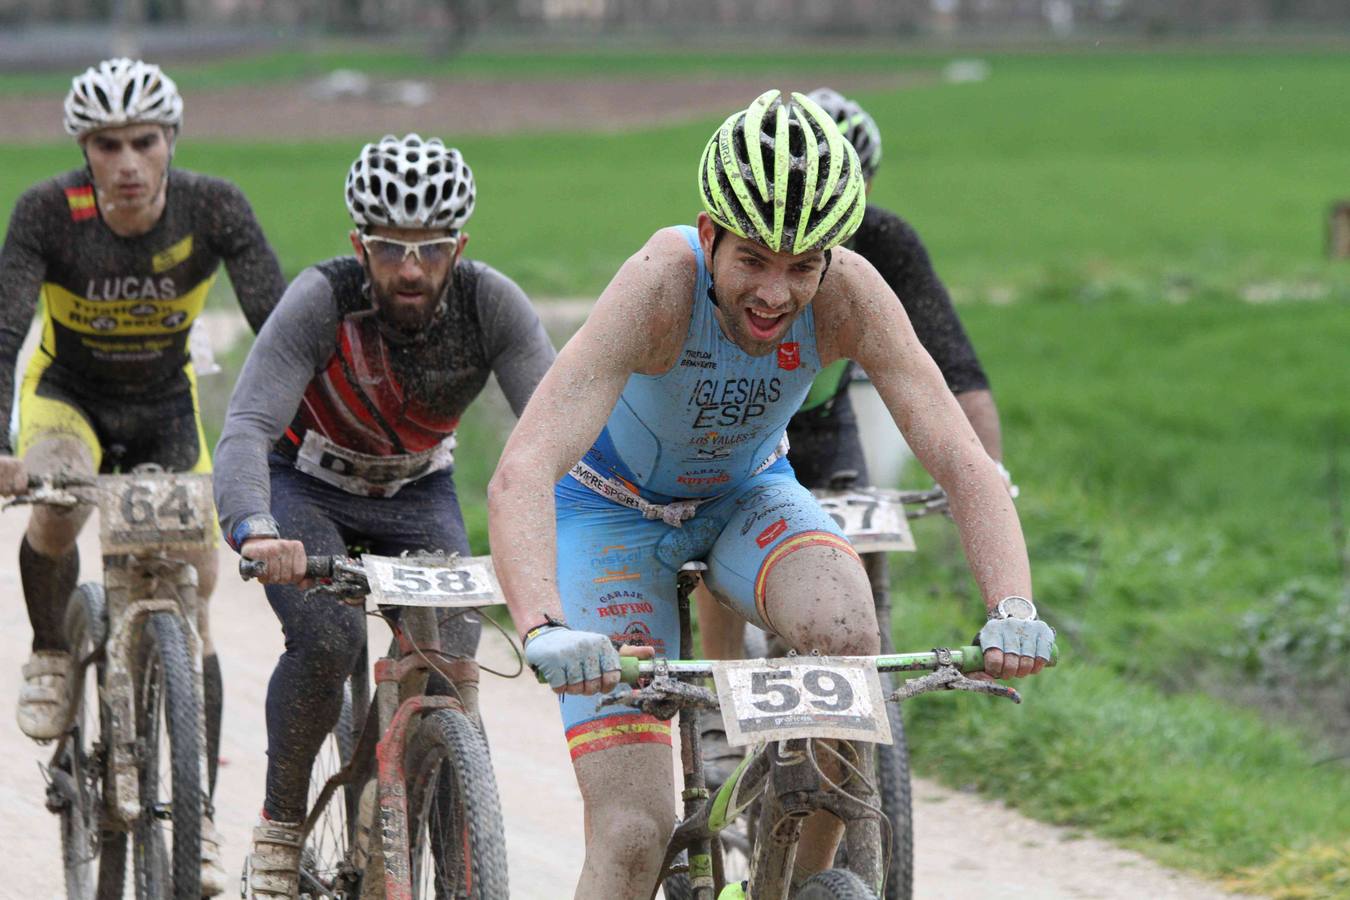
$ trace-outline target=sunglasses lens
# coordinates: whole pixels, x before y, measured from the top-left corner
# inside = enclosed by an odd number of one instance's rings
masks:
[[[407,243],[376,237],[369,237],[364,241],[368,251],[376,262],[384,266],[399,266],[410,252],[422,265],[434,268],[446,263],[450,258],[457,243],[455,239],[438,239],[430,241]]]
[[[405,247],[401,244],[377,238],[368,238],[365,242],[367,249],[378,263],[385,266],[395,266],[400,265],[405,254]]]
[[[420,252],[423,263],[429,267],[435,268],[445,263],[449,259],[454,243],[447,241],[430,241],[420,245]]]

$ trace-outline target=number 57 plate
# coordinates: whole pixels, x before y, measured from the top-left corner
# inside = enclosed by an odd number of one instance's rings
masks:
[[[759,741],[809,737],[840,738],[888,744],[893,743],[880,681],[874,660],[833,657],[796,657],[779,659],[718,662],[714,667],[714,677],[729,743],[738,747]]]
[[[450,607],[483,607],[503,602],[490,557],[464,557],[447,559],[443,562],[430,562],[425,558],[392,558],[364,555],[362,561],[370,588],[370,597],[379,604],[405,606]]]

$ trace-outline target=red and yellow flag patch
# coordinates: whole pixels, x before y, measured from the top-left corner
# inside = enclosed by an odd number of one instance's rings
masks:
[[[92,186],[84,186],[68,188],[64,191],[70,208],[72,221],[86,221],[97,216],[97,208]]]

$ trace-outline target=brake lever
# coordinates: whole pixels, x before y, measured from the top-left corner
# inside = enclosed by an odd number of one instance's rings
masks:
[[[990,681],[982,681],[969,678],[953,666],[941,666],[930,674],[907,681],[889,695],[886,700],[901,702],[924,693],[940,690],[959,690],[998,696],[1020,704],[1022,700],[1020,693],[1016,689]]]
[[[657,677],[648,685],[625,694],[607,694],[597,700],[597,709],[613,705],[623,705],[636,708],[659,719],[668,720],[683,708],[719,709],[716,693],[710,689],[688,684],[669,677]]]

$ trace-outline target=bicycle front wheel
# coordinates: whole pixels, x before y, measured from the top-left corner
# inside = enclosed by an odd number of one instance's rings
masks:
[[[358,894],[365,859],[352,854],[352,844],[356,841],[363,781],[339,787],[331,793],[326,804],[319,814],[303,848],[300,869],[300,897],[355,898]],[[344,684],[343,703],[337,724],[327,736],[313,764],[309,789],[309,808],[313,809],[326,783],[351,761],[358,736],[355,730],[356,705],[365,703],[364,682],[349,678]],[[368,840],[369,822],[363,822]]]
[[[911,900],[913,885],[913,844],[911,779],[908,751],[901,711],[898,703],[888,703],[887,709],[893,740],[891,745],[878,744],[875,749],[877,776],[877,789],[882,810],[890,824],[890,850],[887,860],[884,900]]]
[[[107,712],[100,699],[104,668],[101,662],[87,665],[82,682],[71,684],[71,701],[74,716],[64,753],[51,773],[48,806],[59,813],[66,892],[68,900],[113,900],[122,896],[126,855],[126,832],[104,828],[101,759],[90,752],[102,734],[108,734]],[[106,605],[103,587],[95,582],[79,586],[73,593],[66,611],[65,630],[68,647],[76,663],[87,658],[105,641],[107,633]]]
[[[137,900],[200,900],[201,857],[200,836],[203,802],[201,786],[202,763],[198,713],[193,667],[179,618],[171,613],[159,612],[148,616],[139,642],[135,674],[136,716],[141,813],[132,830],[135,885]]]
[[[818,873],[810,877],[793,896],[793,900],[875,900],[875,895],[855,873],[841,869],[830,869]]]
[[[458,710],[440,709],[423,716],[407,749],[406,765],[413,894],[419,900],[507,900],[509,893],[504,835],[499,798],[485,738],[475,723]]]

